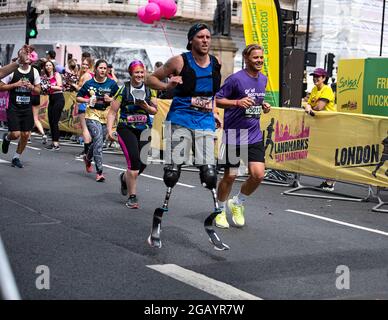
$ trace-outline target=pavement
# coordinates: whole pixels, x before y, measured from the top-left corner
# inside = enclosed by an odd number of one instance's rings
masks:
[[[120,194],[119,174],[125,167],[124,155],[116,152],[104,153],[104,159],[106,182],[96,183],[94,174],[87,174],[82,161],[75,156],[81,152],[81,147],[67,142],[58,152],[45,150],[38,137],[34,136],[21,159],[26,167],[21,169],[11,167],[10,162],[16,146],[11,144],[8,155],[0,154],[0,232],[12,269],[22,299],[41,300],[63,299],[166,300],[248,300],[252,299],[277,300],[388,299],[388,215],[371,211],[374,202],[356,202],[288,196],[281,193],[290,187],[264,184],[246,201],[246,226],[239,228],[234,227],[229,214],[230,229],[224,230],[215,228],[219,236],[232,249],[222,252],[214,250],[203,227],[204,220],[213,209],[211,193],[200,185],[198,172],[184,171],[171,196],[169,210],[163,217],[162,249],[151,248],[146,241],[151,229],[153,211],[162,204],[166,188],[162,180],[163,166],[157,163],[149,165],[138,181],[139,210],[130,210],[125,205],[126,198]],[[367,188],[338,182],[335,190],[363,197],[367,194]],[[319,185],[321,179],[302,176],[302,184]],[[233,193],[237,192],[242,182],[235,182]]]

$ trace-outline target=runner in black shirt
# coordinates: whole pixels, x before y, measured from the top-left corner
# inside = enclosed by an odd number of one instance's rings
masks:
[[[12,160],[12,166],[20,168],[24,167],[19,158],[27,144],[27,142],[34,124],[32,109],[32,101],[31,99],[32,91],[36,94],[40,94],[40,77],[38,71],[27,63],[23,63],[17,70],[1,80],[0,85],[0,91],[9,91],[9,105],[7,111],[7,117],[9,133],[4,133],[3,137],[2,150],[3,153],[8,153],[8,149],[11,141],[20,138],[17,148]]]

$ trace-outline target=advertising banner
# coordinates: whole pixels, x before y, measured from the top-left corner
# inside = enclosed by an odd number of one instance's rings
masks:
[[[388,187],[388,118],[369,115],[325,112],[316,112],[315,118],[298,109],[272,108],[270,113],[263,115],[261,125],[264,135],[264,142],[266,153],[266,167],[281,170],[344,181],[383,187]]]
[[[364,112],[362,113],[384,116],[388,116],[388,58],[375,58],[371,59],[365,59],[365,75],[363,95],[364,99],[363,102],[363,106]]]
[[[80,135],[82,132],[80,121],[78,115],[78,105],[76,101],[76,92],[65,92],[64,95],[65,101],[65,105],[60,118],[59,125],[59,130],[67,132]],[[44,128],[49,129],[48,110],[49,96],[41,96],[40,104],[39,117],[42,124]]]
[[[273,106],[277,106],[280,107],[280,74],[281,70],[280,57],[279,20],[278,11],[279,5],[277,0],[242,0],[244,37],[247,45],[255,43],[264,46],[264,57],[265,59],[263,72],[268,78],[267,90],[265,100]]]
[[[348,59],[346,60],[341,60],[339,61],[337,85],[337,109],[339,112],[362,113],[363,97],[364,75],[364,71],[365,59]]]
[[[366,59],[347,59],[339,61],[337,85],[337,107],[339,112],[359,113],[383,116],[388,117],[388,58],[368,58]]]
[[[388,187],[388,118],[370,115],[333,112],[319,112],[313,117],[299,109],[285,108],[272,108],[270,113],[264,114],[261,119],[261,127],[265,149],[266,168],[298,173],[306,175],[382,187]],[[169,106],[170,100],[158,100],[158,112],[155,116],[153,130],[151,147],[163,150],[163,125]]]

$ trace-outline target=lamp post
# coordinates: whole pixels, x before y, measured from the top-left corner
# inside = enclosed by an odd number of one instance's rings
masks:
[[[380,49],[380,56],[382,56],[383,41],[384,29],[385,12],[385,8],[386,0],[383,0],[383,4],[382,21],[381,32]]]
[[[308,51],[309,34],[310,24],[311,8],[311,0],[308,0],[308,6],[307,23],[306,33],[305,48],[305,53],[309,52]]]

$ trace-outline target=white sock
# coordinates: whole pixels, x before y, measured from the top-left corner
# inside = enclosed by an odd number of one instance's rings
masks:
[[[225,209],[226,201],[221,202],[223,201],[218,201],[219,205],[219,208],[223,211]]]
[[[235,204],[240,205],[242,205],[244,203],[248,196],[245,195],[241,193],[241,191],[233,198],[235,203]]]
[[[20,158],[21,154],[18,154],[16,151],[13,157],[13,159],[18,158]]]

